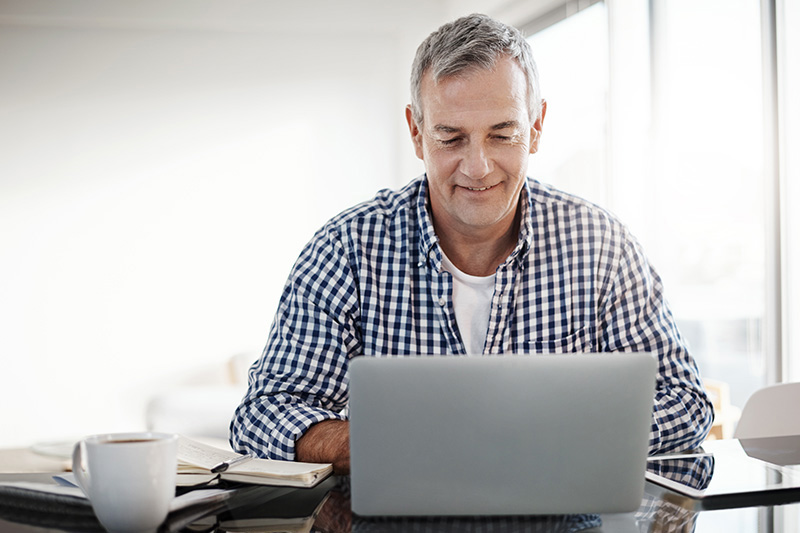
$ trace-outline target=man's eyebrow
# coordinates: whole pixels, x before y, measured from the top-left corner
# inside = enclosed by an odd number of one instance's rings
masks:
[[[461,133],[463,130],[460,128],[443,124],[438,124],[432,127],[434,131],[449,134],[457,133]],[[489,128],[493,131],[502,130],[510,128],[517,128],[521,125],[518,121],[514,120],[509,120],[494,125]]]
[[[458,128],[441,124],[438,124],[433,127],[434,131],[445,133],[458,133],[462,131],[460,128]]]
[[[519,122],[515,120],[509,120],[492,126],[491,130],[501,130],[509,128],[515,128],[519,127]]]

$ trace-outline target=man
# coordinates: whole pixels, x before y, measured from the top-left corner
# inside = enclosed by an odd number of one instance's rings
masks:
[[[650,351],[659,355],[658,377],[650,442],[651,453],[695,446],[705,438],[712,420],[712,408],[703,389],[695,363],[685,347],[662,295],[662,286],[636,242],[619,222],[601,208],[526,178],[528,157],[538,151],[547,104],[539,96],[537,73],[529,45],[518,31],[478,14],[444,25],[420,45],[412,69],[412,103],[405,112],[416,155],[424,162],[426,173],[399,191],[383,190],[372,200],[345,211],[327,223],[304,249],[286,284],[264,353],[251,369],[249,391],[230,426],[233,449],[273,458],[333,463],[337,473],[349,472],[347,367],[351,357],[392,354],[547,353],[610,351]]]

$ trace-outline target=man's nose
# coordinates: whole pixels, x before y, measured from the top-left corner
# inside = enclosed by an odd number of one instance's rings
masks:
[[[484,146],[480,143],[472,143],[466,149],[462,163],[462,173],[472,179],[484,179],[491,171],[491,162]]]

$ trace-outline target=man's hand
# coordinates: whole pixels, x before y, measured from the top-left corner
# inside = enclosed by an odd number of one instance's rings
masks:
[[[313,425],[301,438],[297,440],[295,448],[297,461],[303,462],[326,463],[332,463],[335,474],[350,474],[349,422],[338,420],[327,420]]]

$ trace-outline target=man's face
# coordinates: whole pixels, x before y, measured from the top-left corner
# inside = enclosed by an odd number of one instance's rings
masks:
[[[478,69],[434,83],[430,72],[424,75],[421,86],[422,126],[416,124],[408,108],[406,113],[417,156],[424,161],[429,183],[430,205],[437,230],[455,231],[467,236],[491,236],[493,230],[500,232],[507,231],[514,219],[520,193],[525,179],[529,154],[536,152],[542,128],[544,106],[540,117],[532,125],[529,117],[525,75],[518,64],[510,58],[499,59],[493,70]]]

